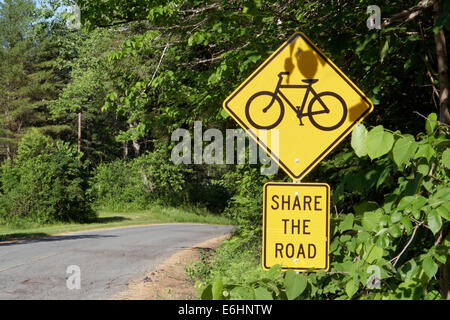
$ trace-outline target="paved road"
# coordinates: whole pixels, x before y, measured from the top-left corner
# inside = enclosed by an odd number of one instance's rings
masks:
[[[65,235],[7,243],[0,243],[0,299],[109,299],[115,294],[127,288],[127,284],[130,280],[138,278],[153,269],[176,251],[191,247],[197,243],[231,232],[232,226],[181,224],[165,225],[143,226],[74,233]],[[73,269],[67,274],[67,268],[73,265],[78,266],[81,273],[81,288],[69,290],[66,283],[68,279],[73,280],[77,270]],[[76,285],[76,281],[70,281],[71,285]]]

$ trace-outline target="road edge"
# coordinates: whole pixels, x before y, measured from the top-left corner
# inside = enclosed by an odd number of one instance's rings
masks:
[[[173,225],[222,225],[220,224],[201,223],[195,222],[167,222],[169,223],[141,224],[123,226],[109,227],[101,228],[86,229],[75,231],[70,231],[51,234],[45,235],[46,236],[26,237],[8,240],[4,240],[0,241],[0,245],[2,244],[13,243],[17,242],[18,243],[27,241],[43,239],[51,237],[70,235],[81,233],[100,231],[105,231],[117,229],[133,228],[140,227],[156,226]]]
[[[136,279],[129,281],[127,289],[118,293],[114,294],[111,298],[115,300],[192,300],[197,298],[194,286],[189,280],[184,271],[185,266],[191,263],[198,261],[200,256],[199,249],[215,249],[224,241],[230,239],[233,233],[229,233],[206,240],[196,244],[189,248],[177,252],[172,255],[163,262]],[[163,288],[165,292],[160,292]]]

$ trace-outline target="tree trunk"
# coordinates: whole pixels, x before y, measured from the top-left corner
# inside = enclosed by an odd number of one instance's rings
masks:
[[[11,152],[11,148],[9,143],[7,141],[6,143],[6,156],[7,160],[12,160]],[[5,110],[5,118],[7,126],[8,126],[9,122],[9,114],[8,110]],[[9,137],[8,134],[7,137]]]
[[[11,150],[9,145],[7,145],[6,148],[6,156],[7,160],[11,160]]]
[[[447,263],[440,266],[439,273],[439,277],[440,291],[443,299],[450,300],[450,292],[449,288],[450,284],[450,264],[448,261]]]
[[[153,193],[154,191],[154,186],[152,181],[150,180],[149,179],[146,174],[144,168],[141,167],[140,171],[142,180],[145,186],[146,185],[148,189],[148,192]]]
[[[78,134],[77,145],[78,145],[77,149],[79,156],[81,152],[81,142],[82,128],[81,130],[82,122],[82,114],[80,111],[78,114]],[[78,157],[78,165],[80,165],[80,157]]]
[[[434,35],[436,47],[436,52],[438,68],[440,92],[439,121],[446,124],[450,124],[450,117],[448,101],[449,95],[449,87],[448,70],[445,32],[443,27],[438,33]],[[447,261],[447,263],[440,266],[439,273],[439,281],[440,291],[443,299],[450,300],[450,293],[449,289],[450,283],[450,261]],[[442,1],[436,1],[433,7],[435,22],[442,13]]]
[[[128,143],[126,140],[123,144],[123,157],[125,160],[128,156]]]
[[[140,154],[140,145],[138,141],[136,140],[132,140],[132,144],[135,154],[135,155],[137,158]],[[129,124],[130,128],[134,129],[135,128],[137,127],[137,123],[135,120],[134,122]]]
[[[449,92],[448,66],[447,62],[446,41],[444,29],[441,29],[438,33],[434,35],[436,47],[436,51],[439,77],[440,95],[439,121],[446,124],[450,124],[450,116],[448,104]],[[434,14],[435,20],[439,17],[442,12],[442,1],[436,1],[433,7]]]
[[[138,141],[136,140],[132,140],[132,144],[135,154],[135,155],[137,158],[140,154],[140,145]]]

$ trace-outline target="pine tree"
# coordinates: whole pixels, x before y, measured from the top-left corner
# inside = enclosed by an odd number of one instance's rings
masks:
[[[73,54],[70,50],[68,42],[72,39],[66,36],[70,33],[61,19],[48,20],[43,16],[43,12],[35,7],[32,1],[26,0],[10,0],[0,3],[0,109],[0,158],[13,159],[19,141],[30,128],[39,128],[41,132],[57,135],[69,128],[65,125],[60,125],[51,119],[48,106],[49,102],[57,98],[60,92],[69,81],[70,67],[66,61],[73,59]],[[60,40],[68,38],[65,42]]]
[[[30,50],[32,42],[30,37],[31,33],[32,23],[34,19],[34,6],[33,2],[26,0],[8,0],[0,4],[0,44],[1,42],[0,61],[0,143],[2,147],[0,151],[7,159],[11,159],[18,142],[22,135],[26,126],[29,126],[33,119],[34,105],[30,103],[31,83],[32,82],[29,76],[30,61]]]

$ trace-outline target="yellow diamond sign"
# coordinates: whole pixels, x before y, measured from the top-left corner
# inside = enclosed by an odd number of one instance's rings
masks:
[[[316,165],[341,141],[351,132],[354,126],[365,118],[373,109],[372,103],[361,90],[302,33],[296,33],[278,49],[239,86],[224,102],[224,108],[244,129],[279,165],[293,180],[300,180]]]

